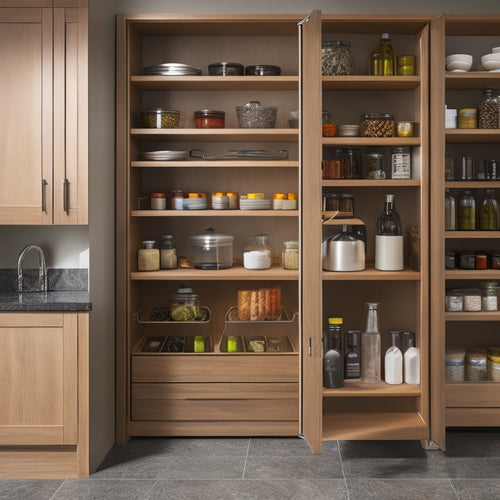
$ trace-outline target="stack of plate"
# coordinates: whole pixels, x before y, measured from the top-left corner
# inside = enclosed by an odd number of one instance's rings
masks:
[[[147,75],[179,76],[198,75],[202,75],[201,69],[195,67],[180,63],[166,63],[145,67],[143,72]]]
[[[183,208],[189,210],[203,210],[208,208],[207,198],[185,198],[183,201]]]
[[[229,199],[227,195],[221,194],[223,195],[212,195],[212,208],[216,210],[222,210],[229,209]]]
[[[188,155],[187,151],[163,150],[165,151],[154,151],[142,152],[142,155],[146,160],[163,161],[182,160],[186,160]]]
[[[265,210],[271,208],[271,199],[251,199],[240,197],[240,210]]]

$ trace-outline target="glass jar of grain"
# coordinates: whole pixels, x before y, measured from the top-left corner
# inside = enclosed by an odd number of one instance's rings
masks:
[[[299,270],[299,245],[298,241],[284,241],[282,244],[282,268],[290,270]]]

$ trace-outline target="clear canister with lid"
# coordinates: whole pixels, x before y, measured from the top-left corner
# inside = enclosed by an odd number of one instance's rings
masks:
[[[155,248],[156,240],[146,240],[142,242],[144,247],[138,250],[138,271],[156,271],[160,269],[160,250],[157,248]]]
[[[324,153],[324,159],[322,163],[323,173],[323,179],[339,179],[343,178],[345,167],[345,162],[346,156],[344,150],[340,148],[325,148]]]
[[[398,55],[397,58],[397,75],[415,75],[415,55]]]
[[[463,108],[459,109],[458,114],[458,129],[476,129],[478,126],[478,117],[477,108]]]
[[[476,349],[467,350],[465,356],[465,380],[472,382],[478,382],[487,380],[487,354],[486,349],[478,348],[474,348]]]
[[[480,103],[478,111],[478,128],[483,129],[499,129],[499,101],[497,96],[492,89],[486,89],[484,92],[484,100]]]
[[[480,312],[482,307],[482,295],[480,289],[474,289],[462,289],[463,298],[463,302],[464,312]]]
[[[270,269],[272,262],[272,248],[269,241],[269,236],[266,234],[258,234],[249,237],[247,246],[244,248],[243,255],[243,264],[246,269],[252,269],[256,270],[261,269]]]
[[[462,312],[464,304],[464,297],[460,290],[450,290],[446,292],[445,308],[446,312]]]
[[[321,58],[322,64],[322,75],[328,76],[337,75],[354,75],[354,62],[352,56],[350,43],[346,41],[323,41],[322,44]]]
[[[445,380],[449,382],[460,382],[465,380],[465,349],[458,347],[446,347],[445,354]]]
[[[361,116],[360,133],[361,137],[393,137],[395,130],[395,124],[393,116],[391,113],[367,113]]]
[[[156,192],[151,194],[150,201],[150,206],[151,210],[166,210],[166,194],[163,192]]]
[[[407,146],[402,146],[400,147],[393,147],[391,150],[391,179],[411,179],[411,159],[410,148]]]
[[[156,109],[144,110],[142,113],[142,125],[146,128],[178,128],[180,121],[180,113],[178,110],[174,110],[163,108],[154,108]]]
[[[385,179],[386,177],[384,166],[384,156],[382,153],[374,152],[366,152],[363,157],[363,178],[368,179]]]
[[[361,154],[359,149],[355,148],[349,148],[344,150],[345,159],[344,166],[344,171],[343,178],[348,179],[361,179]]]
[[[498,311],[498,282],[493,280],[488,280],[486,281],[481,281],[480,284],[481,293],[482,301],[482,311]]]
[[[290,241],[284,241],[282,244],[282,268],[290,270],[299,270],[299,242],[294,240]]]
[[[193,321],[201,318],[201,314],[198,295],[194,293],[192,288],[180,288],[171,296],[170,309],[170,316],[173,321]]]
[[[206,109],[194,111],[195,127],[198,128],[224,128],[225,124],[225,112],[221,111]]]
[[[161,236],[160,251],[160,269],[177,269],[177,253],[173,236],[174,235],[166,234]]]

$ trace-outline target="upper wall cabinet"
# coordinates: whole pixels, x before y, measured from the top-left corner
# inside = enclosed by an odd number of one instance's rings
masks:
[[[0,186],[0,224],[88,224],[88,173],[87,48],[88,13],[86,0],[73,0],[60,7],[49,2],[45,5],[24,3],[22,7],[12,8],[8,2],[2,2],[0,12],[0,53],[4,74],[10,76],[1,80],[0,107],[4,119],[0,125],[0,170],[2,174]]]

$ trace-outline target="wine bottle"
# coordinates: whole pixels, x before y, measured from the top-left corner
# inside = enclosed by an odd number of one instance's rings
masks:
[[[385,211],[377,220],[376,229],[375,262],[375,269],[385,271],[398,271],[404,269],[403,237],[400,218],[394,207],[394,194],[386,194]]]

